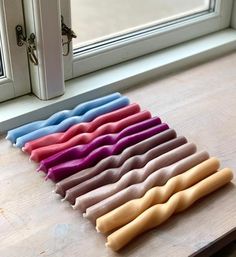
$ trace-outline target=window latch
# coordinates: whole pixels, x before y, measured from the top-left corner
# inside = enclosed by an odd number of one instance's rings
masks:
[[[16,31],[16,35],[17,45],[21,47],[21,46],[25,45],[26,47],[28,56],[30,60],[34,65],[38,65],[38,59],[36,55],[35,54],[36,47],[35,40],[35,34],[33,33],[30,34],[29,38],[23,35],[23,29],[21,25],[17,25],[15,29]]]
[[[65,40],[64,42],[62,38],[63,54],[63,56],[68,56],[70,52],[70,44],[73,38],[76,38],[77,36],[72,29],[67,26],[64,22],[64,18],[61,14],[61,28],[62,36],[66,36],[66,42]],[[64,52],[64,48],[66,45],[66,49]]]

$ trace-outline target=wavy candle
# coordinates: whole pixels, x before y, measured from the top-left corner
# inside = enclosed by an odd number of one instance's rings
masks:
[[[167,130],[146,139],[125,149],[121,154],[107,157],[103,159],[93,167],[85,169],[63,180],[56,184],[55,192],[65,197],[65,191],[88,179],[89,179],[107,169],[120,167],[124,162],[133,156],[143,154],[153,148],[176,137],[176,133],[172,128]]]
[[[134,220],[129,223],[108,236],[106,246],[110,247],[112,250],[117,251],[129,243],[133,239],[139,235],[151,229],[156,227],[164,222],[172,215],[179,212],[183,211],[191,206],[195,202],[201,198],[213,192],[222,187],[231,181],[233,177],[233,174],[231,170],[227,168],[217,172],[201,181],[189,188],[179,192],[173,195],[166,203],[162,204],[158,204],[153,206],[145,211]]]
[[[121,190],[100,202],[92,206],[87,209],[85,217],[89,218],[93,223],[99,217],[118,207],[128,201],[133,199],[138,198],[144,195],[146,191],[155,186],[159,186],[163,185],[172,177],[184,172],[190,168],[200,163],[205,160],[210,156],[205,152],[201,152],[190,156],[184,159],[179,161],[168,167],[163,168],[153,173],[144,180],[141,175],[141,179],[136,179],[135,183],[128,187]]]
[[[78,146],[75,148],[78,156],[83,157],[96,148],[104,145],[108,145],[113,144],[120,140],[123,137],[134,133],[138,131],[144,127],[146,123],[150,122],[146,119],[150,119],[151,115],[149,111],[144,111],[132,115],[116,122],[113,122],[105,124],[100,127],[93,132],[89,133],[83,133],[76,136],[72,138],[66,142],[60,144],[56,144],[39,148],[32,151],[31,154],[30,159],[38,162],[46,158],[64,150],[69,149],[74,146]],[[59,164],[58,160],[55,156],[51,158],[55,163]],[[158,125],[162,121],[158,118],[152,118],[154,119],[158,119]],[[104,134],[109,133],[114,133],[119,132],[121,133],[104,135]],[[59,156],[65,156],[64,151],[61,155],[60,153]],[[68,158],[64,158],[62,162],[66,160],[68,161]],[[43,162],[47,163],[48,159]]]
[[[196,152],[196,148],[195,144],[191,143],[187,143],[157,157],[150,161],[142,168],[132,170],[123,175],[117,182],[103,186],[92,191],[82,196],[77,198],[75,203],[74,208],[84,210],[86,206],[82,204],[89,198],[94,198],[93,201],[97,203],[87,209],[85,216],[94,221],[94,216],[99,214],[101,217],[100,212],[101,206],[105,206],[104,209],[105,210],[108,201],[110,205],[110,201],[108,198],[122,190],[133,184],[139,183],[145,180],[149,175],[158,170],[158,171],[165,167],[175,163],[189,156],[193,155],[193,156],[189,161],[199,161],[199,159],[207,158],[209,156],[205,153],[195,156],[193,154]],[[160,174],[164,175],[166,171],[164,168]]]
[[[144,154],[140,155],[136,155],[132,157],[125,161],[121,167],[110,169],[105,170],[105,171],[74,187],[66,191],[65,200],[69,201],[72,204],[74,204],[76,198],[88,192],[105,185],[109,184],[114,183],[120,179],[124,174],[133,169],[141,168],[145,165],[151,160],[161,155],[186,143],[187,143],[187,139],[183,137],[179,137],[174,139],[157,146],[151,149]],[[94,197],[94,195],[91,191],[92,195],[86,194],[85,197],[81,197],[79,202],[83,207],[83,209],[79,208],[83,211],[92,205],[99,201],[103,200],[103,198],[99,199]]]
[[[164,186],[160,187],[155,187],[147,191],[142,198],[132,200],[127,202],[119,207],[104,215],[100,217],[96,220],[96,228],[98,232],[106,233],[110,231],[118,228],[132,221],[143,212],[147,209],[154,205],[166,202],[173,194],[177,192],[185,189],[195,184],[210,175],[217,171],[220,165],[219,160],[213,157],[205,161],[192,168],[184,173],[170,179]]]
[[[58,181],[71,175],[81,170],[94,165],[100,160],[108,156],[119,154],[126,148],[151,136],[165,130],[169,128],[167,124],[163,124],[156,126],[146,130],[121,139],[117,144],[109,146],[103,146],[92,152],[85,158],[67,162],[63,164],[58,165],[49,169],[46,179],[49,178],[54,181]]]
[[[47,126],[41,128],[36,130],[17,138],[16,141],[15,145],[18,147],[22,147],[28,142],[43,136],[58,132],[62,132],[66,130],[72,126],[78,123],[91,121],[105,112],[107,112],[127,106],[129,103],[129,99],[126,97],[121,97],[102,105],[101,105],[95,108],[90,109],[82,115],[80,116],[73,116],[65,119],[61,122],[59,124]]]
[[[77,124],[69,128],[67,131],[59,133],[54,133],[40,138],[26,143],[22,150],[30,154],[32,150],[49,145],[63,143],[69,140],[73,137],[81,133],[86,133],[84,132],[90,133],[96,130],[96,129],[104,124],[112,122],[118,121],[134,114],[140,112],[140,107],[138,104],[134,103],[127,106],[111,112],[102,115],[94,119],[93,121],[89,122],[85,122]]]
[[[6,139],[10,140],[13,143],[15,143],[17,138],[44,127],[46,127],[52,125],[58,124],[65,119],[66,119],[73,116],[80,116],[84,114],[89,110],[105,104],[121,97],[121,93],[115,93],[93,100],[77,105],[74,109],[61,111],[54,114],[47,119],[33,122],[27,124],[14,129],[8,131]]]
[[[136,133],[153,126],[160,124],[161,122],[160,118],[156,117],[150,118],[148,120],[150,113],[146,111],[139,113],[134,115],[112,124],[106,124],[102,126],[92,133],[85,133],[78,136],[80,138],[80,142],[88,142],[100,134],[105,134],[107,130],[112,131],[120,130],[130,124],[132,126],[131,131]],[[46,172],[50,168],[59,164],[77,159],[82,159],[81,151],[85,145],[79,145],[77,146],[71,147],[58,153],[47,158],[41,161],[40,165],[38,169]],[[134,125],[138,120],[141,121]]]

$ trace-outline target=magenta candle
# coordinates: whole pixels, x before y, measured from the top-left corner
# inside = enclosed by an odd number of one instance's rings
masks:
[[[146,111],[141,111],[143,112],[136,113],[132,115],[118,121],[105,124],[101,126],[93,132],[91,133],[84,133],[76,135],[66,142],[58,144],[55,144],[39,148],[32,151],[31,154],[30,158],[35,161],[40,161],[57,153],[70,148],[77,145],[86,144],[90,142],[97,137],[98,137],[105,134],[112,133],[120,132],[122,130],[133,125],[135,128],[138,124],[142,124],[140,122],[150,119],[151,115],[150,112]],[[159,118],[159,123],[161,123],[160,119]]]
[[[167,124],[162,124],[146,130],[121,139],[117,144],[109,146],[103,146],[90,153],[88,156],[82,159],[78,159],[63,163],[53,167],[49,169],[47,177],[55,181],[59,181],[81,170],[94,165],[100,160],[108,156],[115,155],[120,153],[127,147],[143,140],[153,135],[165,130],[169,128]]]
[[[46,172],[49,168],[64,162],[72,160],[81,158],[83,157],[81,149],[84,146],[79,145],[74,147],[69,148],[41,161],[40,165],[38,169]],[[157,117],[153,117],[155,118],[148,119],[133,125],[129,131],[131,131],[128,133],[136,133],[145,129],[152,127],[161,123],[161,119]],[[126,121],[122,120],[118,122],[120,123],[124,123],[122,126],[123,128],[127,123],[130,124],[130,121],[124,120]],[[92,138],[92,134],[85,134],[80,136],[87,138],[88,141],[91,136]],[[115,125],[112,130],[116,130],[117,127],[119,127],[122,125],[115,124]],[[140,116],[143,113],[139,113]],[[145,114],[149,115],[149,112]],[[97,133],[95,131],[93,134]],[[132,121],[132,118],[129,119]],[[137,115],[139,114],[134,114]]]
[[[164,131],[146,139],[131,146],[126,148],[121,154],[117,155],[109,156],[105,158],[98,162],[95,166],[85,169],[80,172],[78,172],[73,175],[66,178],[61,181],[56,185],[55,192],[59,194],[64,197],[67,190],[76,186],[77,185],[97,176],[98,174],[102,173],[106,170],[112,169],[112,170],[121,168],[123,164],[131,159],[136,156],[143,155],[150,151],[154,148],[172,139],[176,138],[176,133],[173,129],[169,129]]]

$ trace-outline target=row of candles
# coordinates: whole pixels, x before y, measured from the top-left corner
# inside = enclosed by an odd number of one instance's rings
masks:
[[[142,111],[139,105],[135,103],[131,104],[128,98],[118,92],[80,104],[73,109],[58,112],[47,119],[33,122],[11,130],[7,133],[7,139],[30,155],[30,159],[39,162],[38,171],[46,172],[46,179],[50,179],[56,182],[55,192],[71,203],[74,209],[80,209],[87,218],[96,225],[97,232],[110,233],[106,245],[116,251],[122,248],[138,235],[161,224],[176,212],[183,211],[199,199],[223,186],[232,180],[233,174],[229,168],[219,170],[220,163],[218,159],[210,156],[206,151],[197,152],[196,144],[187,142],[186,138],[182,136],[177,136],[175,130],[171,128],[158,117],[153,117],[149,111]]]

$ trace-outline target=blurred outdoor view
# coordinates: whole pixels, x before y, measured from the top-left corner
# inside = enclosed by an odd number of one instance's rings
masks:
[[[79,47],[107,39],[119,35],[148,27],[196,13],[209,10],[210,0],[144,0],[99,0],[71,0],[72,20],[72,28],[77,35],[77,38],[73,40],[73,47],[74,49]]]

